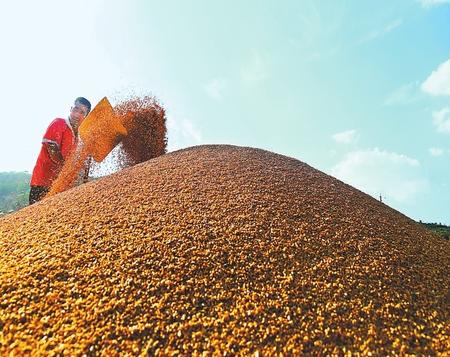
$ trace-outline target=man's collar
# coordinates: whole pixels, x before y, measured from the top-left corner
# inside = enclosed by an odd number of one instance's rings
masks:
[[[67,125],[71,130],[74,136],[75,137],[76,137],[74,128],[73,127],[70,121],[70,116],[65,120]]]

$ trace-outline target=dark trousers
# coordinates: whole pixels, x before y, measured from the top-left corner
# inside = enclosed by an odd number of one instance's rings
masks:
[[[39,201],[45,197],[45,196],[49,191],[49,187],[37,186],[31,186],[30,189],[29,200],[29,204],[31,205]]]

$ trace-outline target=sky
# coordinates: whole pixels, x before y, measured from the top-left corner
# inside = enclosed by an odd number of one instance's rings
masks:
[[[231,144],[261,148],[298,159],[367,193],[415,220],[450,224],[450,0],[283,0],[214,0],[152,0],[104,1],[96,0],[58,1],[54,0],[29,1],[18,0],[1,3],[0,39],[2,46],[0,59],[1,137],[0,171],[32,171],[46,127],[56,117],[66,117],[75,97],[86,96],[94,105],[105,95],[114,103],[127,94],[151,94],[157,97],[167,111],[168,151],[203,144]]]

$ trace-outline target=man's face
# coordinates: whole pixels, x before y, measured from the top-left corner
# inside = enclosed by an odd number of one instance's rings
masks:
[[[88,114],[88,110],[87,106],[77,103],[76,102],[72,108],[71,108],[70,112],[70,116],[72,123],[72,125],[76,127],[76,129],[78,128],[82,121],[87,115]]]

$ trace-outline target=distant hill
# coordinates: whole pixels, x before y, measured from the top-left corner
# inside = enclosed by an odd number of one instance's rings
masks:
[[[0,214],[3,214],[20,209],[28,204],[29,186],[30,179],[31,175],[26,172],[0,172]]]
[[[447,226],[439,223],[421,223],[429,229],[433,231],[441,236],[445,239],[449,240],[450,234],[450,226]]]

